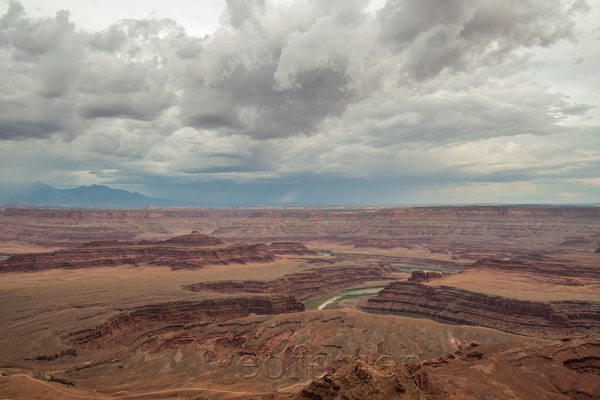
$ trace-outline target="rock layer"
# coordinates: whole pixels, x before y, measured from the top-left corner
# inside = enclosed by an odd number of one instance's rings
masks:
[[[73,345],[88,347],[101,347],[111,342],[116,342],[120,344],[130,344],[142,336],[146,336],[148,332],[157,332],[158,330],[179,331],[200,323],[244,317],[252,313],[261,315],[284,314],[304,311],[304,305],[293,296],[287,295],[264,295],[211,299],[196,301],[179,301],[147,305],[124,311],[112,317],[101,325],[89,331],[75,332],[69,335],[68,341]]]
[[[522,274],[529,274],[562,278],[600,279],[600,269],[596,266],[584,266],[573,263],[561,262],[534,261],[504,260],[484,259],[465,266],[461,272],[467,272],[473,270],[493,270],[507,272],[514,272]]]
[[[424,391],[420,389],[410,376],[400,368],[392,367],[383,365],[390,360],[377,355],[359,357],[326,374],[322,378],[314,380],[298,394],[290,397],[296,400],[316,399],[321,400],[360,400],[364,399],[385,400],[397,399],[406,400],[429,400],[433,398]]]
[[[510,241],[521,240],[559,243],[571,235],[585,236],[596,234],[600,226],[600,207],[559,207],[555,206],[533,207],[468,206],[466,207],[424,207],[397,209],[367,210],[283,211],[266,211],[254,212],[245,221],[235,223],[230,226],[218,228],[214,233],[218,237],[240,238],[247,237],[279,240],[286,238],[303,241],[319,238],[362,238],[366,241],[386,239],[400,240],[405,239],[425,239],[430,240],[442,238],[458,242],[469,240],[487,242],[491,239]]]
[[[441,400],[460,399],[470,400],[481,399],[502,399],[506,398],[539,400],[554,399],[600,399],[600,339],[596,337],[587,337],[544,346],[516,342],[497,344],[472,345],[447,356],[414,364],[399,363],[387,356],[374,355],[357,358],[313,381],[298,394],[289,397],[296,400],[315,399],[323,400],[378,399],[437,399]]]
[[[419,282],[423,282],[430,281],[430,280],[442,278],[442,274],[438,272],[434,271],[414,270],[411,275],[412,276],[408,278],[408,281]]]
[[[301,243],[295,242],[274,242],[270,244],[269,248],[274,254],[287,255],[318,255],[318,253],[314,251],[309,249]]]
[[[517,334],[556,339],[573,335],[600,334],[600,302],[570,300],[566,301],[551,301],[547,302],[520,300],[474,292],[447,286],[429,286],[414,282],[398,281],[391,284],[363,304],[364,311],[421,317],[444,323],[487,327]]]
[[[60,250],[47,253],[34,253],[14,255],[0,262],[0,272],[31,272],[50,269],[63,268],[71,269],[95,267],[106,267],[129,264],[147,263],[154,265],[169,266],[174,269],[189,268],[197,268],[209,264],[219,264],[274,261],[276,257],[264,244],[248,244],[224,243],[220,240],[197,232],[160,242],[153,242],[143,241],[136,243],[114,241],[98,242],[92,242],[75,249]]]
[[[194,230],[208,233],[219,227],[244,220],[251,212],[240,208],[234,209],[178,209],[112,210],[76,210],[54,209],[26,209],[6,208],[0,218],[0,241],[17,241],[31,245],[46,247],[76,247],[86,242],[102,240],[134,240],[138,238],[154,238],[159,239]]]
[[[184,285],[184,289],[192,291],[208,291],[224,293],[235,293],[239,292],[292,294],[302,301],[312,297],[336,291],[368,282],[393,279],[394,268],[386,265],[377,267],[337,267],[313,269],[298,273],[286,275],[277,279],[266,281],[215,281]]]
[[[472,259],[519,254],[524,250],[530,251],[534,247],[542,252],[550,244],[574,243],[573,238],[585,238],[585,248],[592,252],[597,248],[598,234],[600,227],[600,207],[539,206],[532,207],[469,206],[465,207],[427,207],[384,209],[326,209],[284,210],[277,208],[259,211],[255,209],[177,209],[137,210],[72,210],[6,209],[0,219],[0,240],[11,241],[46,247],[73,247],[93,240],[132,240],[144,238],[162,238],[193,230],[209,233],[223,239],[252,242],[333,240],[361,247],[375,247],[384,248],[426,246],[433,252],[448,253],[458,257]]]

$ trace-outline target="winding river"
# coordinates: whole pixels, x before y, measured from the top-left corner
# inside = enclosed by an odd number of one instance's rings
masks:
[[[347,295],[375,294],[382,290],[385,287],[381,286],[382,287],[374,287],[360,288],[345,290],[325,295],[315,298],[307,300],[304,304],[307,311],[314,310],[321,310],[333,303],[340,298]]]

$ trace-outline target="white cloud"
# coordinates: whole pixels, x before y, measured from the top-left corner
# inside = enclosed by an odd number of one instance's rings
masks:
[[[597,101],[600,73],[594,17],[599,15],[598,1],[529,0],[516,2],[471,0],[450,2],[441,0],[370,2],[362,0],[207,2],[213,24],[205,36],[196,33],[181,13],[192,3],[170,3],[171,12],[155,1],[127,14],[114,14],[109,0],[103,12],[71,1],[37,3],[32,1],[6,2],[0,22],[0,161],[5,175],[19,175],[23,180],[64,178],[111,183],[151,184],[152,180],[262,182],[286,185],[290,178],[301,182],[314,177],[390,180],[412,187],[423,186],[473,185],[475,181],[527,182],[545,187],[534,179],[586,179],[598,162],[598,154],[592,152],[600,119]],[[277,198],[299,200],[306,193],[287,187]],[[48,168],[34,160],[43,150]],[[90,22],[94,12],[102,22],[102,27]],[[18,157],[27,167],[9,164]],[[577,193],[566,189],[559,193]]]

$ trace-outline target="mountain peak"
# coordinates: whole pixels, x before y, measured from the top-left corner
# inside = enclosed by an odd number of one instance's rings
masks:
[[[39,181],[23,183],[8,183],[0,182],[0,203],[18,203],[51,206],[82,207],[113,208],[144,208],[152,205],[167,206],[182,205],[175,201],[147,197],[140,193],[118,189],[114,189],[105,185],[93,184],[89,186],[80,186],[76,188],[64,189],[58,189],[45,184]]]

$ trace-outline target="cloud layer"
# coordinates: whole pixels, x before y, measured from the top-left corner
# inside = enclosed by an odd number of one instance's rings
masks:
[[[54,18],[32,18],[18,1],[10,1],[0,21],[0,150],[4,180],[44,179],[55,184],[102,183],[144,188],[163,197],[175,187],[199,187],[213,181],[230,188],[269,187],[277,200],[310,202],[309,188],[317,182],[347,182],[348,192],[360,180],[378,182],[387,202],[403,201],[400,189],[389,189],[390,184],[412,191],[441,190],[456,185],[498,181],[537,182],[552,156],[544,156],[573,136],[598,145],[594,130],[599,121],[595,103],[552,90],[551,83],[535,77],[551,64],[544,55],[551,49],[563,50],[575,58],[553,68],[589,68],[599,61],[584,51],[598,45],[598,30],[587,24],[597,13],[596,2],[554,0],[457,0],[389,1],[376,12],[363,0],[299,0],[288,2],[227,0],[218,30],[202,39],[191,35],[175,21],[166,19],[120,20],[102,32],[87,31],[72,24],[68,10],[58,10]],[[597,164],[597,152],[590,155],[590,146],[574,146],[575,161],[585,170]],[[42,152],[50,165],[35,172],[37,152]],[[534,156],[527,165],[514,157],[518,152],[527,157],[530,150]],[[29,166],[9,164],[15,153]],[[562,182],[584,176],[565,174],[559,176]],[[557,159],[571,160],[573,155],[559,152]],[[482,151],[498,155],[481,158]]]

